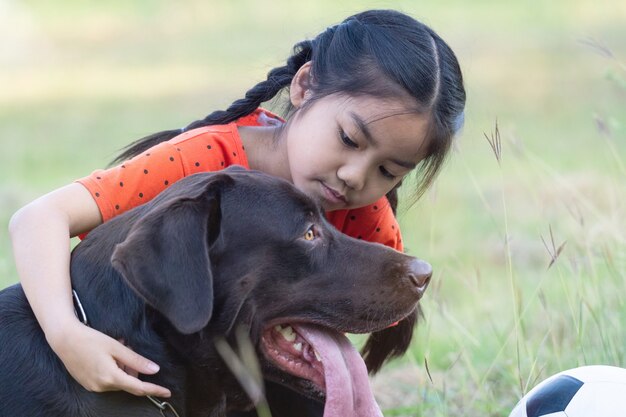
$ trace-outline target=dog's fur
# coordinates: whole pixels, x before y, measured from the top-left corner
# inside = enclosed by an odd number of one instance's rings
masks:
[[[230,169],[216,173],[201,173],[180,180],[150,202],[117,217],[93,230],[73,251],[71,262],[72,286],[77,290],[92,327],[116,339],[123,339],[134,350],[162,366],[156,375],[141,378],[172,389],[173,397],[169,400],[182,416],[222,416],[233,410],[249,410],[253,405],[215,349],[214,339],[220,337],[235,345],[235,328],[244,325],[257,349],[264,379],[289,387],[309,397],[320,398],[320,392],[309,382],[282,371],[264,356],[259,346],[262,334],[277,323],[310,322],[342,332],[360,333],[374,332],[363,353],[370,370],[377,370],[387,358],[403,353],[409,345],[416,316],[416,305],[421,294],[411,276],[415,259],[378,244],[368,243],[347,237],[328,224],[316,203],[283,180],[241,169]],[[158,409],[145,398],[121,392],[94,393],[84,390],[69,374],[48,345],[19,284],[0,291],[0,416],[160,416]],[[268,395],[276,416],[288,416],[279,406],[285,397]],[[309,242],[302,237],[313,226],[317,237]],[[396,320],[403,320],[397,327],[387,327]]]

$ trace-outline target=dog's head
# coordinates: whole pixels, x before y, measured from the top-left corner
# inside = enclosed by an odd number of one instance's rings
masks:
[[[183,334],[199,333],[230,338],[235,327],[243,325],[249,328],[252,341],[257,347],[265,377],[290,386],[310,396],[336,400],[337,396],[326,391],[344,389],[346,384],[360,385],[366,371],[363,362],[342,333],[373,333],[365,347],[365,356],[370,370],[377,370],[388,357],[400,355],[408,348],[415,322],[417,303],[427,286],[431,272],[428,264],[383,246],[350,238],[337,231],[325,219],[318,205],[287,182],[261,173],[236,168],[215,173],[196,174],[177,182],[147,205],[129,232],[126,240],[115,248],[112,263],[133,290]],[[398,326],[388,327],[399,320]]]

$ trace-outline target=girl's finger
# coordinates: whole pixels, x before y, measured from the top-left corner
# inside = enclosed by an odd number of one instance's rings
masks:
[[[172,395],[168,389],[158,385],[140,380],[126,373],[119,368],[115,375],[115,386],[120,389],[137,396],[144,396],[149,395],[164,398],[168,398]]]
[[[120,368],[129,368],[143,374],[156,374],[159,370],[159,366],[153,362],[133,351],[120,343],[116,343],[113,353],[113,355]]]

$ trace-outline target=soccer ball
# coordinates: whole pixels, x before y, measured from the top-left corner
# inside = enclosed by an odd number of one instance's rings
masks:
[[[596,365],[598,366],[587,366],[571,369],[552,376],[540,383],[523,397],[513,410],[509,417],[626,417],[626,369],[616,367]]]

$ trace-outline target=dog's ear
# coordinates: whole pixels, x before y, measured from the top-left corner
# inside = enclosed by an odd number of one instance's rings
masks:
[[[385,361],[400,356],[405,353],[409,346],[412,339],[414,329],[418,319],[422,315],[421,308],[418,306],[411,314],[394,326],[371,334],[367,340],[362,350],[362,355],[370,374],[376,374],[380,369]]]
[[[202,175],[206,178],[189,182],[189,188],[169,199],[162,199],[134,224],[124,241],[116,246],[111,259],[112,265],[124,278],[132,289],[150,305],[164,315],[181,333],[188,334],[196,332],[205,327],[211,318],[213,306],[213,280],[209,255],[209,248],[219,234],[221,218],[220,197],[223,190],[234,182],[230,175],[220,174]]]

